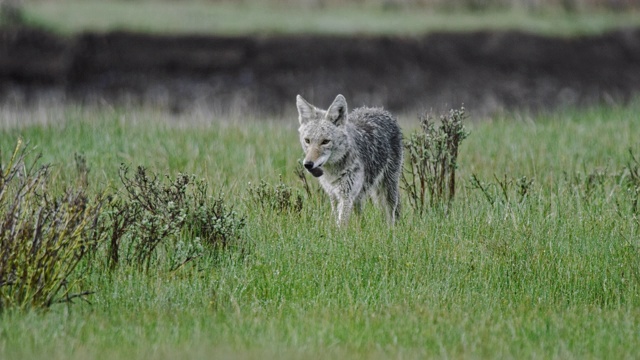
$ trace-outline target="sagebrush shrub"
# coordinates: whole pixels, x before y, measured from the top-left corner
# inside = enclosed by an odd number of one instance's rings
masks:
[[[282,213],[298,213],[302,210],[303,204],[303,197],[294,189],[290,186],[282,182],[281,178],[277,185],[270,185],[263,180],[259,183],[254,185],[250,183],[248,189],[250,201],[255,205],[264,210],[269,209]],[[305,181],[305,189],[310,195],[310,191],[307,183]]]
[[[419,215],[423,214],[428,204],[432,206],[440,205],[449,205],[455,196],[456,178],[455,174],[460,143],[469,135],[463,124],[467,117],[464,107],[458,110],[451,109],[447,115],[440,116],[440,126],[436,126],[436,122],[432,114],[423,114],[420,118],[420,130],[411,134],[404,140],[405,152],[405,169],[402,174],[401,179],[402,189],[406,191],[410,205]]]
[[[240,215],[233,208],[227,205],[223,194],[220,194],[216,197],[210,196],[208,192],[208,185],[203,181],[196,182],[193,194],[189,197],[190,203],[186,221],[186,230],[193,236],[197,237],[206,245],[217,248],[227,246],[228,244],[241,238],[241,231],[245,227],[246,223],[245,217]]]
[[[69,189],[60,196],[53,195],[48,188],[49,178],[49,167],[45,165],[37,165],[38,158],[31,163],[26,162],[27,149],[19,141],[7,165],[2,162],[0,171],[0,310],[11,308],[46,308],[57,302],[68,301],[76,297],[86,295],[89,291],[81,291],[75,294],[71,293],[75,288],[75,270],[80,261],[99,244],[105,235],[98,230],[99,218],[103,204],[103,198],[100,194],[92,200],[81,186]]]
[[[127,166],[122,165],[119,174],[124,190],[112,198],[107,213],[107,220],[103,226],[110,232],[107,254],[109,266],[112,270],[123,258],[130,264],[142,265],[148,271],[157,253],[158,247],[162,246],[173,263],[179,262],[199,256],[206,246],[213,248],[223,247],[241,238],[241,232],[245,225],[245,219],[225,203],[222,194],[215,198],[209,195],[205,181],[196,181],[193,175],[178,174],[173,180],[167,175],[163,180],[140,165],[132,177]],[[185,259],[179,260],[178,253],[183,254]],[[185,252],[185,248],[192,249]]]

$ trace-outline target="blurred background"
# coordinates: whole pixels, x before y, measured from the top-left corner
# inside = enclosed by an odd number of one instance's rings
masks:
[[[296,93],[319,105],[328,104],[339,92],[346,96],[352,107],[363,105],[382,106],[399,113],[464,106],[481,116],[515,109],[540,110],[604,103],[625,103],[640,91],[640,0],[252,0],[228,1],[206,0],[130,0],[110,1],[88,0],[0,0],[0,105],[23,106],[45,102],[66,102],[120,106],[151,106],[175,113],[203,107],[222,113],[278,115],[295,111],[294,100]]]

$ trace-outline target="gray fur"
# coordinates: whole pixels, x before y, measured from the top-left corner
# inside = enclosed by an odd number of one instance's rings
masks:
[[[318,109],[298,95],[296,101],[299,114],[299,131],[301,144],[305,153],[304,165],[310,173],[319,178],[319,182],[330,198],[333,212],[337,212],[337,223],[346,224],[353,208],[359,210],[368,194],[373,200],[385,208],[389,222],[393,224],[400,214],[399,178],[402,170],[403,151],[402,134],[397,122],[389,112],[379,108],[359,108],[348,114],[346,99],[339,94],[327,110]]]

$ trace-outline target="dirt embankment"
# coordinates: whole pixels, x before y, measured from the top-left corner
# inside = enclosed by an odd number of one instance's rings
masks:
[[[367,105],[384,106],[393,111],[439,110],[464,105],[471,110],[482,113],[515,108],[543,109],[567,104],[578,105],[610,101],[624,101],[640,91],[640,29],[622,30],[599,36],[568,39],[545,37],[515,32],[439,33],[418,37],[348,37],[314,36],[227,37],[205,36],[159,36],[118,32],[103,34],[88,33],[72,38],[64,38],[33,29],[0,30],[0,103],[32,101],[44,96],[54,96],[66,101],[158,104],[174,111],[183,111],[194,105],[216,108],[276,113],[293,110],[295,95],[299,93],[316,104],[327,105],[338,92],[344,94],[352,106]]]

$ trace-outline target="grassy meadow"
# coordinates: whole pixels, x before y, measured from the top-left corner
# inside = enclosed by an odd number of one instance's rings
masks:
[[[636,6],[627,11],[612,11],[605,6],[599,7],[587,1],[547,1],[543,5],[533,1],[514,1],[509,5],[504,5],[505,1],[456,1],[448,0],[440,3],[427,1],[421,6],[410,6],[411,2],[396,1],[397,7],[388,8],[380,4],[395,2],[367,1],[344,3],[339,1],[301,2],[284,0],[248,1],[237,2],[192,0],[182,1],[148,0],[136,1],[58,0],[36,0],[23,3],[24,19],[30,24],[51,29],[64,34],[74,34],[85,31],[107,31],[124,30],[168,34],[271,35],[275,34],[388,35],[418,35],[435,31],[509,30],[514,29],[542,34],[567,36],[597,34],[619,28],[640,26],[640,17]],[[567,11],[562,8],[575,2],[575,9]]]
[[[156,255],[148,272],[131,263],[107,270],[103,245],[79,264],[73,275],[73,292],[92,291],[89,295],[42,310],[3,309],[0,319],[0,359],[218,358],[606,358],[627,359],[640,357],[640,225],[638,163],[640,156],[639,99],[626,105],[560,110],[546,114],[511,113],[466,123],[470,133],[459,153],[457,195],[448,211],[430,208],[425,216],[417,217],[404,198],[404,215],[396,227],[389,227],[378,209],[371,204],[345,228],[335,227],[328,203],[312,178],[309,195],[295,173],[301,153],[294,114],[285,119],[225,118],[204,110],[173,116],[151,109],[83,108],[70,105],[44,108],[0,110],[0,145],[3,170],[19,137],[32,149],[28,162],[41,152],[41,163],[50,163],[50,189],[55,194],[76,183],[77,165],[73,155],[82,154],[88,168],[88,193],[122,193],[119,165],[143,166],[161,177],[187,173],[201,179],[246,221],[241,239],[224,249],[209,252],[174,266],[171,253],[196,241],[186,233],[173,239]],[[266,188],[286,188],[303,200],[300,208],[265,206],[253,194],[261,180]],[[415,115],[399,116],[405,135],[418,128]]]

